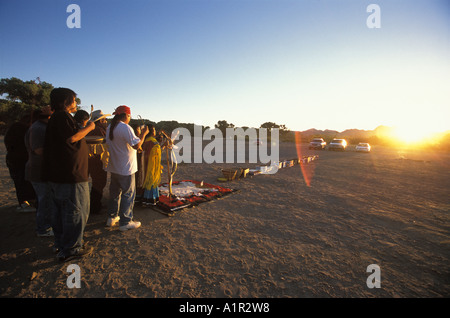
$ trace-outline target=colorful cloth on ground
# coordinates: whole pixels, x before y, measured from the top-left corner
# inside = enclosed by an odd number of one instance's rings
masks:
[[[172,183],[172,190],[175,197],[169,197],[168,184],[160,184],[160,196],[158,204],[159,208],[167,212],[174,212],[186,208],[192,207],[202,203],[217,199],[226,195],[236,192],[236,190],[197,181],[193,180],[184,180],[180,181],[176,181]]]

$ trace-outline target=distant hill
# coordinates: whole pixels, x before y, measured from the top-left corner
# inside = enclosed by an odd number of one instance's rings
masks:
[[[397,145],[403,142],[395,139],[393,132],[394,128],[387,126],[381,125],[372,130],[348,129],[341,132],[334,130],[319,130],[314,128],[298,132],[301,136],[301,141],[305,143],[309,142],[312,138],[319,137],[323,138],[328,143],[335,138],[339,138],[346,139],[349,144],[356,144],[360,142],[368,142],[375,145]],[[426,139],[422,143],[422,147],[433,147],[437,149],[441,149],[450,150],[450,130],[443,132],[434,134]],[[415,146],[420,146],[420,144]]]
[[[370,130],[348,129],[341,132],[334,130],[320,130],[313,128],[300,132],[301,138],[303,142],[309,142],[312,138],[319,137],[323,138],[328,144],[332,139],[337,138],[344,138],[351,142],[354,140],[358,142],[364,141],[368,141],[368,142],[376,136],[376,130]]]

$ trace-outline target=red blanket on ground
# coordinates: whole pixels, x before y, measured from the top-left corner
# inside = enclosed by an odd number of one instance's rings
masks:
[[[171,198],[166,190],[168,187],[167,183],[160,185],[160,196],[158,206],[161,209],[168,212],[172,212],[213,200],[235,192],[235,190],[193,180],[184,180],[172,182],[172,193],[176,196]],[[183,189],[183,191],[178,191],[178,189]],[[192,191],[189,190],[191,187]]]

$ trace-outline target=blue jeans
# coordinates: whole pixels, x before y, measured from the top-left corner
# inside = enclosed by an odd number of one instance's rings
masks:
[[[36,220],[36,232],[39,234],[44,234],[51,229],[51,221],[52,217],[49,206],[51,197],[51,192],[49,183],[44,182],[31,182],[36,194],[37,201]]]
[[[118,215],[120,216],[119,226],[123,226],[128,224],[132,220],[133,216],[133,212],[134,204],[136,193],[135,178],[135,174],[129,176],[125,176],[113,173],[111,173],[110,190],[110,194],[108,208],[108,214],[112,219]]]
[[[69,256],[77,253],[83,244],[83,239],[84,231],[89,215],[90,204],[89,197],[89,183],[85,182],[70,184],[51,183],[50,184],[51,193],[50,208],[52,212],[52,224],[55,240],[55,248],[60,249],[60,256]]]

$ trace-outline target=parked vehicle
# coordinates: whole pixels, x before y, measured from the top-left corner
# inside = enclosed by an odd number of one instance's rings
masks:
[[[355,147],[357,148],[355,148],[357,152],[370,152],[371,148],[371,147],[369,143],[360,143]]]
[[[328,150],[338,150],[345,151],[346,147],[347,147],[347,143],[345,139],[335,139],[329,143]]]
[[[315,138],[310,142],[309,149],[324,149],[326,145],[326,142],[322,139],[324,138]]]

